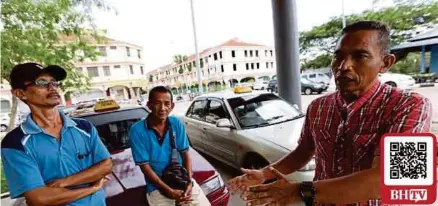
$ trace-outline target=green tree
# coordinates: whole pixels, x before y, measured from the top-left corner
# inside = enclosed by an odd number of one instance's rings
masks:
[[[184,62],[188,60],[188,57],[185,55],[178,54],[178,55],[173,56],[173,60],[175,64],[182,64],[180,63]]]
[[[415,29],[419,28],[430,27],[438,22],[438,2],[435,0],[430,1],[426,0],[423,1],[419,0],[410,0],[411,4],[401,1],[394,7],[384,9],[375,11],[365,11],[359,14],[354,14],[346,17],[347,24],[349,24],[361,20],[375,20],[384,22],[390,26],[391,30],[391,46],[399,44],[414,36],[416,33]],[[327,55],[332,54],[334,50],[342,29],[342,17],[333,17],[327,22],[319,26],[314,27],[309,31],[300,32],[300,54],[309,54],[318,53],[317,57],[311,60],[305,60],[304,66],[311,65],[324,65],[321,67],[327,67],[331,64],[327,59]],[[412,2],[422,2],[414,5]]]
[[[311,69],[315,69],[327,67],[331,64],[332,59],[332,55],[330,54],[323,54],[318,56],[314,59],[310,60],[304,59],[302,64],[301,65],[301,70]]]
[[[101,39],[96,31],[92,18],[91,9],[96,7],[108,10],[112,9],[107,6],[103,0],[41,0],[37,1],[29,0],[4,0],[1,5],[1,18],[2,24],[1,37],[1,79],[9,80],[9,75],[14,65],[30,61],[38,62],[44,65],[56,64],[62,66],[67,70],[68,76],[61,89],[69,95],[74,90],[81,90],[89,88],[89,79],[85,77],[75,69],[74,63],[82,61],[86,59],[94,59],[99,53],[95,47],[87,43],[99,41]],[[13,96],[9,130],[13,128],[17,109],[17,99]]]
[[[391,67],[390,72],[399,73],[409,74],[412,73],[416,73],[420,71],[420,54],[410,53],[403,59],[404,60],[399,61]]]

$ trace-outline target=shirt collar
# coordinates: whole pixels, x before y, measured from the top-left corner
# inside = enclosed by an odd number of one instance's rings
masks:
[[[349,104],[347,104],[345,100],[342,97],[340,92],[338,91],[336,96],[336,100],[339,107],[350,110],[352,110],[352,111],[348,113],[351,113],[361,108],[364,103],[368,102],[380,89],[382,84],[381,83],[379,80],[376,80],[373,84],[373,86],[358,99]]]
[[[20,126],[22,130],[25,134],[35,134],[42,133],[43,131],[40,126],[38,126],[32,118],[31,114],[28,114],[25,121],[20,125]],[[63,128],[72,127],[76,126],[76,123],[71,119],[61,112],[59,112],[63,122]]]
[[[153,129],[153,128],[150,122],[150,115],[148,115],[145,120],[146,124],[144,125],[146,125],[146,129]],[[170,125],[170,121],[168,117],[166,122],[165,129],[165,130],[169,129]]]

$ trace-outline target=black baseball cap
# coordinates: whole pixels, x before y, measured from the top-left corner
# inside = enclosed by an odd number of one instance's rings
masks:
[[[58,81],[61,81],[65,79],[67,75],[66,71],[62,67],[55,65],[50,65],[46,67],[43,67],[42,65],[35,63],[25,63],[14,66],[10,74],[10,84],[13,90],[14,89],[24,88],[25,84],[25,82],[31,81],[31,82],[36,80],[36,79],[40,74],[45,73],[49,74],[53,77]]]

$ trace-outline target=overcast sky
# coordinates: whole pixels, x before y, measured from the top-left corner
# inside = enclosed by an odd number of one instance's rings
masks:
[[[99,11],[95,13],[96,22],[100,29],[106,29],[109,37],[135,44],[142,46],[144,50],[144,63],[148,71],[171,62],[174,54],[191,54],[195,52],[190,5],[190,0],[108,0],[111,6],[117,8],[118,14]],[[218,45],[232,38],[236,37],[244,41],[274,46],[271,0],[194,0],[196,22],[199,50]],[[323,23],[333,16],[340,16],[342,11],[342,0],[297,0],[298,29],[301,31],[306,30]],[[358,13],[372,7],[372,0],[345,0],[345,14]],[[391,4],[392,0],[383,0],[384,4]]]

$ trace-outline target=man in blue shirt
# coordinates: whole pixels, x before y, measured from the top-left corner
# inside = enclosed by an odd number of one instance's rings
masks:
[[[140,121],[133,125],[130,131],[130,142],[134,160],[140,167],[145,176],[147,184],[146,189],[148,203],[152,206],[166,206],[178,204],[187,204],[205,206],[211,205],[199,185],[192,178],[192,164],[189,152],[189,145],[184,126],[181,121],[174,117],[168,117],[174,106],[172,94],[167,88],[159,86],[152,89],[149,93],[149,98],[147,105],[151,112],[145,120]],[[185,192],[171,187],[161,180],[162,174],[171,161],[172,147],[170,143],[170,135],[174,135],[176,148],[179,152],[179,161],[188,172],[189,180],[193,180]]]
[[[45,67],[35,63],[26,63],[15,66],[10,75],[10,82],[13,94],[29,106],[31,113],[21,125],[7,134],[1,143],[1,154],[3,166],[10,192],[11,198],[24,197],[29,205],[69,205],[73,206],[84,205],[100,206],[105,204],[105,195],[102,187],[105,180],[105,176],[111,172],[112,166],[109,153],[101,141],[94,126],[86,120],[69,118],[55,108],[61,103],[59,92],[60,81],[64,80],[67,74],[63,68],[54,65]]]

